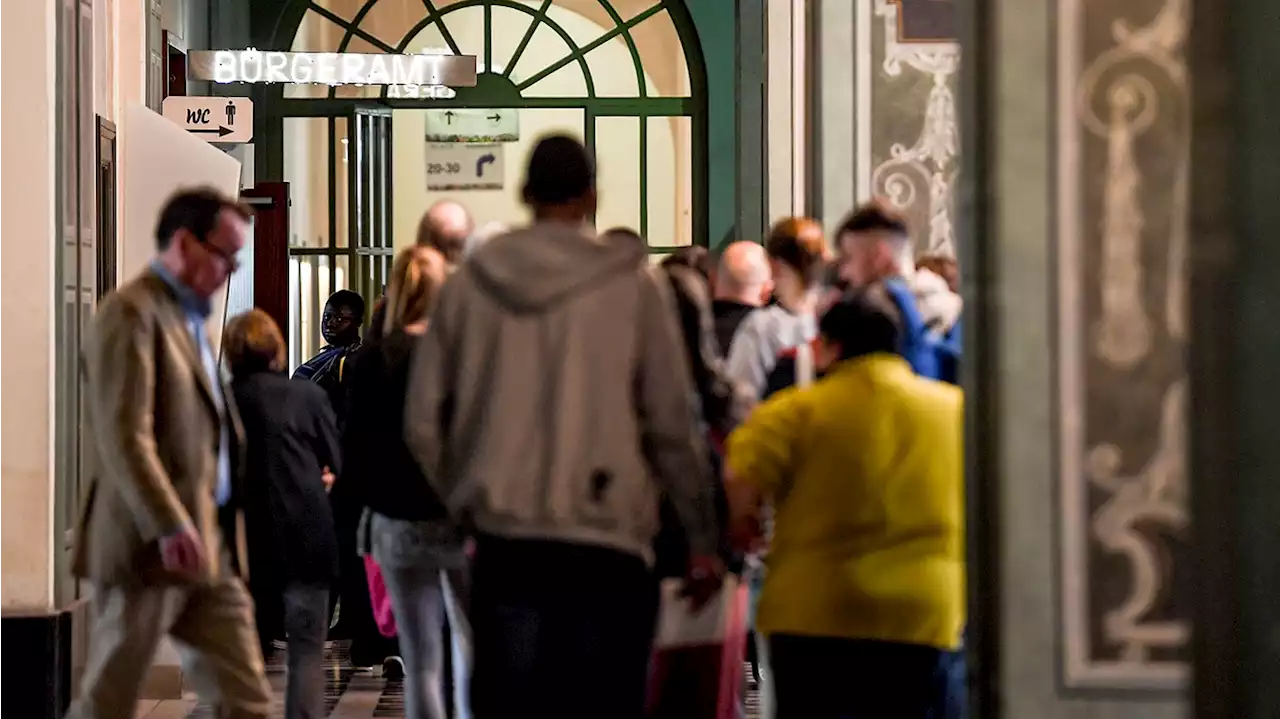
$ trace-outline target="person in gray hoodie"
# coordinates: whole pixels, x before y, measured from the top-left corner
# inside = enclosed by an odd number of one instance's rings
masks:
[[[490,240],[459,267],[442,290],[428,331],[414,354],[406,406],[406,442],[452,513],[474,526],[476,538],[471,609],[474,637],[473,712],[476,719],[503,718],[533,714],[559,717],[637,719],[643,715],[647,673],[658,603],[658,587],[651,570],[660,496],[666,495],[685,527],[692,553],[685,587],[697,605],[717,591],[723,569],[716,556],[720,533],[714,509],[714,480],[695,420],[691,375],[665,280],[649,267],[642,244],[601,241],[587,225],[596,208],[594,163],[584,146],[568,136],[542,138],[531,154],[523,196],[533,213],[533,224]]]

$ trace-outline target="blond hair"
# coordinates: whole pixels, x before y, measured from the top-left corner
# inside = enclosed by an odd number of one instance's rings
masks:
[[[415,246],[401,251],[397,254],[392,269],[390,282],[386,296],[386,314],[382,330],[385,335],[425,319],[433,308],[440,289],[447,276],[447,263],[443,254],[434,248]]]
[[[222,349],[233,376],[242,376],[255,372],[265,371],[278,372],[283,371],[286,365],[285,342],[280,329],[270,315],[260,309],[254,309],[231,318],[225,329]]]

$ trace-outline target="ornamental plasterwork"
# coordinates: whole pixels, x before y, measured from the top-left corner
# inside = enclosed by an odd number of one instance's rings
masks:
[[[1104,194],[1102,274],[1103,314],[1096,330],[1096,352],[1119,369],[1130,369],[1150,351],[1153,318],[1147,314],[1142,301],[1145,279],[1141,254],[1145,215],[1139,196],[1143,178],[1134,153],[1134,142],[1151,128],[1163,108],[1156,82],[1169,81],[1182,90],[1182,102],[1186,101],[1186,68],[1181,53],[1187,30],[1187,0],[1168,0],[1150,24],[1133,29],[1125,20],[1116,20],[1112,29],[1117,45],[1094,60],[1081,74],[1077,90],[1078,117],[1085,127],[1108,144],[1108,158]],[[1175,178],[1176,188],[1167,208],[1183,219],[1174,222],[1168,246],[1173,259],[1166,277],[1168,301],[1164,313],[1170,331],[1181,339],[1186,328],[1183,313],[1183,262],[1186,250],[1186,212],[1189,153],[1189,144],[1181,155]],[[1105,114],[1097,112],[1099,98],[1105,98]],[[1167,108],[1176,112],[1185,108]]]
[[[1185,260],[1187,249],[1190,146],[1187,71],[1183,50],[1188,30],[1189,0],[1154,1],[1144,16],[1113,17],[1133,8],[1064,0],[1061,42],[1076,50],[1087,45],[1081,27],[1100,25],[1090,14],[1108,12],[1111,44],[1103,51],[1065,68],[1063,162],[1074,170],[1065,177],[1061,262],[1075,269],[1064,276],[1063,419],[1064,666],[1068,685],[1114,688],[1178,688],[1187,676],[1184,655],[1189,636],[1188,618],[1169,600],[1176,563],[1171,561],[1170,537],[1185,537],[1188,529],[1186,462],[1187,384],[1181,357],[1186,327]],[[1103,422],[1092,403],[1121,406],[1131,401],[1125,421]],[[1102,571],[1098,566],[1119,559],[1124,571]]]
[[[958,129],[952,81],[959,68],[960,48],[958,42],[903,42],[899,36],[901,6],[892,0],[875,0],[875,14],[882,22],[885,50],[881,68],[888,77],[897,78],[907,71],[923,73],[933,80],[923,111],[924,122],[919,136],[909,142],[895,142],[889,149],[889,157],[872,169],[871,179],[872,194],[887,198],[902,211],[912,210],[924,205],[928,219],[927,241],[918,249],[930,253],[939,253],[954,256],[953,186],[958,152]]]

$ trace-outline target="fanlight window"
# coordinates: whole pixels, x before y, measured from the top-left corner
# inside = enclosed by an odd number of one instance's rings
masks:
[[[506,183],[502,191],[469,191],[455,197],[471,207],[481,224],[493,219],[509,224],[520,210],[518,173],[536,138],[549,131],[574,133],[596,153],[600,194],[597,228],[630,227],[645,236],[655,257],[708,238],[696,235],[706,218],[705,125],[705,71],[681,40],[695,37],[680,0],[293,0],[273,48],[304,52],[398,53],[441,52],[476,56],[480,72],[476,86],[443,93],[429,87],[288,85],[271,90],[283,116],[282,157],[284,179],[290,184],[291,292],[295,322],[291,361],[301,361],[318,345],[320,308],[327,293],[342,287],[380,288],[394,245],[408,243],[424,208],[443,194],[426,189],[425,111],[451,107],[492,108],[519,112],[520,141],[505,144]],[[386,179],[367,169],[354,108],[382,104],[392,108],[384,133]],[[364,209],[369,187],[384,187],[388,200],[384,209]],[[362,229],[370,216],[381,229],[375,242]]]

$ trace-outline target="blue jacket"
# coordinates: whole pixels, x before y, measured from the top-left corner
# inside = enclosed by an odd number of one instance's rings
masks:
[[[885,282],[886,290],[900,312],[903,331],[899,351],[918,375],[954,384],[959,384],[959,361],[962,345],[959,321],[941,336],[927,326],[911,289],[905,281],[895,279]]]
[[[959,385],[959,363],[962,351],[961,323],[957,321],[946,333],[940,334],[929,327],[912,290],[904,280],[890,280],[885,283],[887,293],[901,314],[902,334],[899,351],[919,376]],[[788,347],[779,353],[776,363],[768,375],[761,395],[765,399],[780,390],[791,386],[796,382],[795,347]]]

